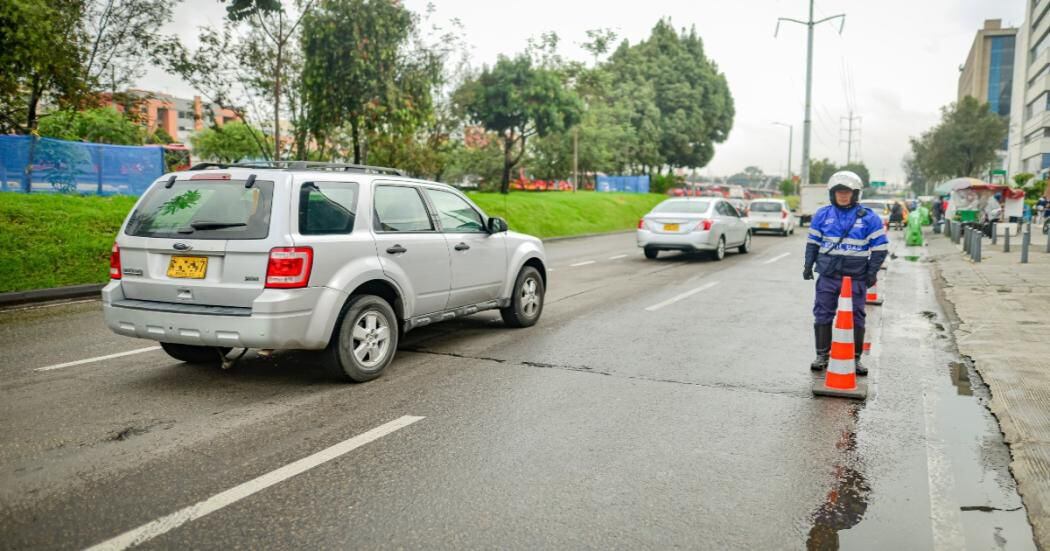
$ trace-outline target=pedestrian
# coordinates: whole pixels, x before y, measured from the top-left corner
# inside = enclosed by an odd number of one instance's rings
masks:
[[[827,369],[832,340],[832,327],[844,276],[851,276],[854,325],[855,363],[856,373],[861,376],[867,375],[867,370],[861,363],[860,358],[863,348],[865,325],[865,308],[867,289],[876,283],[878,272],[888,253],[888,238],[879,217],[858,203],[863,183],[859,176],[849,171],[841,171],[832,175],[828,183],[830,204],[818,210],[812,220],[805,252],[803,280],[814,280],[814,271],[819,272],[813,309],[816,358],[811,365],[813,372]]]
[[[899,230],[903,229],[903,217],[904,219],[903,207],[898,201],[894,201],[891,211],[889,222],[895,229]]]
[[[1046,196],[1041,196],[1036,203],[1036,211],[1038,215],[1038,220],[1037,224],[1041,224],[1047,215],[1048,200]]]
[[[932,214],[934,224],[939,223],[943,215],[942,203],[939,199],[932,202]]]

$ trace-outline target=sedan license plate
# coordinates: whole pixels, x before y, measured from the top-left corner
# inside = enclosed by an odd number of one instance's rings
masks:
[[[764,223],[759,223],[759,227],[762,228],[769,228],[770,226],[770,224],[766,222],[762,222]]]
[[[206,274],[208,261],[208,257],[173,256],[170,260],[167,272],[168,277],[175,278],[198,279],[203,279]]]
[[[675,232],[680,231],[680,224],[664,224],[663,229],[667,232]]]

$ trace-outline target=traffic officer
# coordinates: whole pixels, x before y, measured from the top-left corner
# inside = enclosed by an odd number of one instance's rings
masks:
[[[803,279],[814,280],[814,268],[820,276],[816,283],[816,291],[813,311],[815,340],[817,357],[811,364],[811,370],[818,371],[827,368],[832,341],[832,326],[836,314],[843,276],[852,277],[852,289],[856,374],[862,376],[867,374],[867,370],[860,362],[864,339],[866,293],[868,288],[876,283],[877,274],[888,253],[888,240],[881,218],[858,203],[863,183],[859,176],[849,171],[841,171],[832,175],[827,185],[831,204],[818,210],[812,219],[806,247]]]

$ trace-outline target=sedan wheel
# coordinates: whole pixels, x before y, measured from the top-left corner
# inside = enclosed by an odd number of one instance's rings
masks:
[[[726,247],[725,238],[723,235],[719,240],[716,250],[712,253],[714,260],[720,261],[724,259],[726,252]]]
[[[746,234],[745,240],[743,244],[739,246],[738,250],[740,254],[745,254],[749,252],[751,245],[752,235],[749,230]]]

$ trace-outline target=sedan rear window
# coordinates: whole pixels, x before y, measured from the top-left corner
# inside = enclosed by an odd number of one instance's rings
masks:
[[[651,212],[658,213],[670,213],[699,214],[706,213],[710,207],[710,201],[673,200],[675,201],[667,201],[660,204],[655,207]]]
[[[221,239],[265,239],[268,234],[272,202],[273,182],[256,181],[251,188],[245,188],[244,181],[176,181],[170,189],[162,185],[155,185],[141,201],[129,219],[125,233],[132,236],[164,238]]]
[[[753,212],[773,213],[783,211],[782,206],[780,203],[765,201],[767,202],[751,202],[749,209]]]
[[[877,202],[862,202],[861,205],[866,208],[870,209],[877,213],[881,212],[885,212],[887,210],[887,206],[885,203]]]

